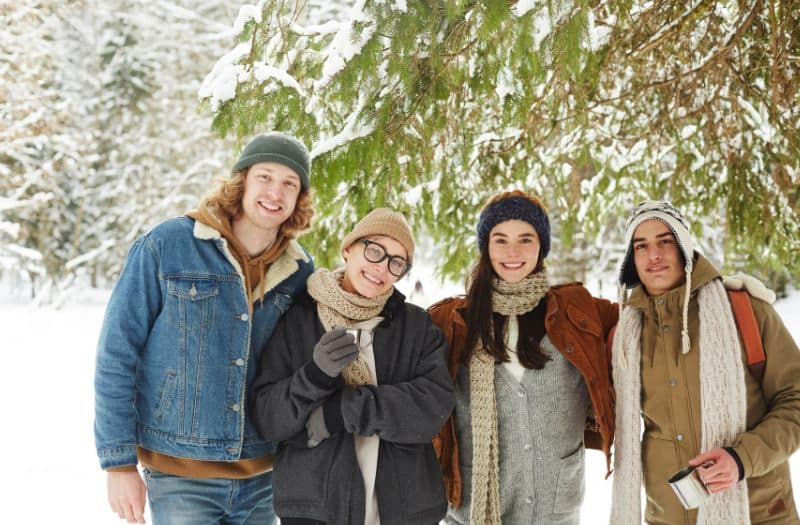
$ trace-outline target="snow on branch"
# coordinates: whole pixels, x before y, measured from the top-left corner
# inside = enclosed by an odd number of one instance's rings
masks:
[[[520,17],[524,16],[530,11],[536,7],[536,0],[519,0],[516,4],[511,7],[511,11],[515,16]]]
[[[268,79],[272,79],[287,87],[295,90],[301,97],[305,97],[305,92],[297,80],[284,70],[262,63],[257,63],[254,67],[254,76],[259,82],[263,82]]]
[[[233,26],[233,33],[237,36],[241,34],[247,23],[253,20],[257,23],[261,23],[264,3],[264,0],[262,0],[256,5],[246,4],[241,7]]]
[[[235,97],[240,74],[245,73],[245,66],[236,62],[251,52],[251,42],[242,42],[218,60],[211,71],[205,78],[198,92],[199,98],[204,99],[209,98],[212,111],[216,112],[220,104]]]
[[[0,198],[0,211],[7,211],[26,207],[37,204],[41,204],[52,200],[55,196],[51,193],[45,192],[41,192],[34,195],[29,199],[18,199]]]
[[[704,0],[695,5],[688,7],[681,17],[664,26],[638,48],[629,53],[629,55],[639,56],[656,47],[669,38],[679,34],[681,28],[697,20],[706,10],[710,9],[712,3],[708,0]]]
[[[105,240],[100,246],[66,262],[64,266],[65,270],[71,270],[98,257],[100,255],[116,244],[116,241],[112,240]]]
[[[323,65],[321,78],[314,82],[314,91],[316,92],[328,85],[333,77],[345,67],[346,63],[359,53],[374,34],[377,26],[377,21],[367,15],[363,10],[363,0],[351,10],[355,15],[347,26],[341,28],[323,53],[327,57]],[[357,25],[363,27],[357,34],[355,29]]]
[[[341,23],[334,21],[329,21],[323,24],[305,26],[295,23],[291,24],[291,30],[295,33],[301,36],[323,36],[336,33],[340,31],[342,27]]]
[[[8,235],[13,238],[17,237],[19,233],[20,228],[19,224],[9,222],[5,221],[0,221],[0,231]]]
[[[43,258],[41,252],[18,245],[14,244],[9,245],[5,246],[5,250],[13,253],[25,259],[33,261],[41,261]]]
[[[340,146],[346,143],[368,135],[374,130],[373,126],[358,125],[357,121],[366,103],[366,96],[360,95],[357,107],[348,117],[342,130],[335,135],[317,142],[312,149],[310,154],[312,159],[331,151]]]

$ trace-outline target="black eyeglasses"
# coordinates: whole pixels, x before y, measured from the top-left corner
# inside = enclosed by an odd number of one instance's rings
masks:
[[[391,274],[399,278],[410,270],[411,265],[407,260],[402,257],[388,254],[385,248],[379,243],[365,239],[360,241],[364,246],[364,256],[367,261],[374,263],[378,263],[388,258],[388,269]]]

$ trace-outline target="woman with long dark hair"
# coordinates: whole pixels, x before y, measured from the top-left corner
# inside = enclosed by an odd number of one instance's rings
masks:
[[[430,307],[430,313],[450,344],[449,370],[456,387],[456,408],[435,441],[444,476],[449,505],[446,522],[452,524],[577,524],[583,495],[584,445],[602,449],[609,460],[613,428],[613,390],[610,382],[606,338],[619,317],[617,306],[606,300],[594,298],[580,283],[550,286],[544,264],[550,248],[550,226],[546,210],[538,199],[517,190],[495,195],[481,212],[477,230],[479,256],[468,279],[466,297],[449,298]]]

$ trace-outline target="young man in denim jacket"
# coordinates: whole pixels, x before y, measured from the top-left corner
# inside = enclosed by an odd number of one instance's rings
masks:
[[[109,301],[98,345],[95,379],[95,440],[101,467],[107,471],[109,504],[121,519],[142,524],[146,493],[154,523],[274,523],[271,477],[274,444],[261,439],[245,413],[246,396],[257,366],[260,352],[280,318],[314,269],[312,259],[293,238],[309,227],[313,209],[309,185],[310,158],[306,147],[294,138],[277,132],[256,137],[248,144],[228,177],[188,215],[163,222],[134,242]],[[142,464],[146,484],[136,468]]]

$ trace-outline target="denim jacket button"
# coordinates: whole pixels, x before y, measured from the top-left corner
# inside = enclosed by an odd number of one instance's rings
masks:
[[[244,313],[239,316],[240,321],[241,320],[244,321],[248,321],[249,317],[247,313]]]
[[[192,284],[191,288],[189,291],[189,296],[193,298],[198,294],[198,292],[195,284]]]
[[[230,406],[230,409],[234,411],[239,411],[240,409],[240,405],[237,403]]]
[[[239,358],[235,360],[234,363],[236,366],[240,366],[240,367],[244,365],[244,360],[241,358]]]

